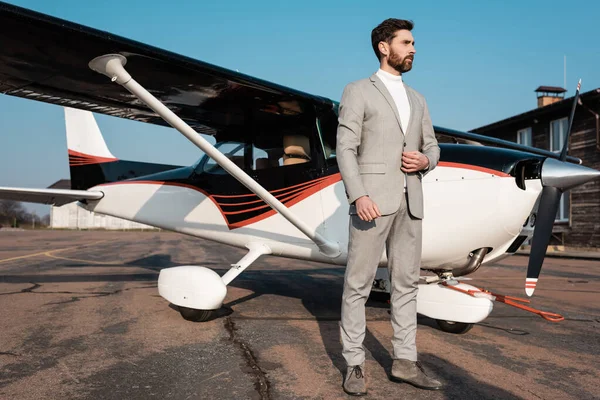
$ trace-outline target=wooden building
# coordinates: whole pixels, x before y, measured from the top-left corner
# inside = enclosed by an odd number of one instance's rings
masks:
[[[557,87],[541,86],[536,90],[538,107],[530,111],[501,120],[472,130],[472,132],[549,150],[559,153],[562,148],[567,130],[569,117],[573,103],[574,97],[564,98],[565,89]],[[550,244],[561,245],[570,248],[600,248],[600,180],[596,180],[566,192],[563,196],[553,231],[553,240]],[[600,88],[581,93],[574,117],[568,155],[580,158],[585,166],[600,170]]]

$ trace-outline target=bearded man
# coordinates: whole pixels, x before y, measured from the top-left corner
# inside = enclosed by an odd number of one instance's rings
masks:
[[[391,287],[391,322],[393,329],[393,365],[389,378],[395,381],[406,382],[420,388],[436,390],[442,387],[440,382],[426,375],[417,359],[416,340],[416,305],[422,246],[423,196],[421,182],[423,176],[435,168],[439,160],[440,151],[424,97],[403,82],[403,74],[411,70],[416,52],[412,33],[413,23],[407,20],[387,19],[373,30],[371,36],[373,49],[380,64],[379,70],[369,78],[350,83],[345,87],[340,104],[336,149],[336,156],[350,206],[348,258],[342,300],[340,332],[347,369],[343,384],[344,392],[354,395],[364,395],[368,392],[365,377],[365,352],[363,346],[366,328],[365,307],[378,266],[384,260],[383,253],[385,247]]]

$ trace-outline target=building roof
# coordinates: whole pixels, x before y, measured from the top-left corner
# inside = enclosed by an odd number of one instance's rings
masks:
[[[62,179],[57,181],[48,187],[50,189],[71,189],[71,183],[69,179]]]
[[[537,92],[557,93],[563,93],[567,91],[567,90],[561,87],[549,86],[540,86],[534,91]]]
[[[529,111],[483,126],[469,130],[472,132],[482,134],[512,124],[525,120],[547,114],[555,114],[564,110],[570,110],[575,96],[573,96],[543,107],[539,107]],[[600,87],[581,94],[579,99],[583,102],[589,101],[600,98]]]

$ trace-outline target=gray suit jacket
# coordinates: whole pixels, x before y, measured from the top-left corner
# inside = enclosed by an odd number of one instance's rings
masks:
[[[426,102],[423,96],[405,84],[406,90],[411,110],[406,136],[402,129],[396,105],[382,81],[374,74],[369,78],[353,82],[347,85],[343,93],[339,109],[339,123],[337,133],[336,156],[350,205],[361,196],[368,195],[377,205],[382,215],[392,214],[399,209],[404,189],[404,180],[406,175],[407,184],[409,211],[414,218],[424,218],[421,180],[424,175],[435,168],[439,160],[440,150],[433,129]],[[402,164],[402,151],[421,151],[429,160],[429,168],[425,171],[406,174],[400,169]]]

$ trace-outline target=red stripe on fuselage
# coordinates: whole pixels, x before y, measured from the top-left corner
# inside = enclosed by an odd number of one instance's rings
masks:
[[[240,213],[253,211],[270,206],[263,201],[260,197],[258,200],[250,202],[240,203],[219,203],[221,207],[238,207],[242,205],[248,205],[252,204],[263,203],[261,206],[244,210],[232,212],[225,212],[224,214],[228,215],[233,214],[240,214]],[[301,195],[305,191],[311,187],[319,184],[318,182],[303,188],[302,188],[279,194],[274,196],[281,202],[285,204],[285,202],[295,197]],[[273,191],[271,194],[275,193]]]
[[[69,166],[77,166],[95,164],[118,161],[118,159],[116,158],[101,157],[87,154],[79,152],[69,149],[68,151],[69,161]]]
[[[308,186],[324,180],[328,178],[329,177],[321,177],[323,178],[319,178],[309,181],[305,182],[288,187],[280,189],[278,189],[270,191],[271,194],[277,193],[288,190]],[[233,195],[214,195],[215,198],[231,198],[248,197],[252,196],[257,197],[256,194],[252,193],[251,194]]]
[[[289,208],[291,206],[296,204],[310,196],[331,185],[341,181],[341,173],[336,173],[325,178],[316,179],[320,181],[317,185],[311,186],[299,195],[284,204]],[[229,225],[230,229],[233,228],[237,228],[245,226],[262,220],[277,213],[275,210],[271,209],[271,210],[265,213],[255,217]]]

